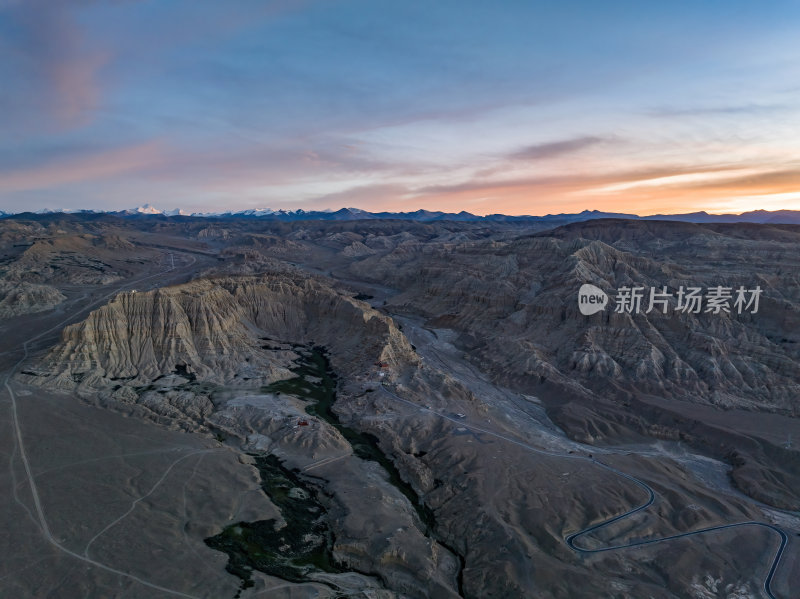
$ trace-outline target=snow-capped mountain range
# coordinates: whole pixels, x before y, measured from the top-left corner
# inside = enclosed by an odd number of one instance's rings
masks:
[[[482,216],[463,211],[456,213],[422,210],[410,212],[372,212],[356,208],[342,208],[338,210],[307,211],[302,209],[292,210],[274,210],[266,208],[247,209],[241,211],[190,213],[181,209],[163,210],[147,204],[135,208],[119,211],[79,210],[71,209],[57,210],[43,210],[18,214],[50,215],[59,214],[106,214],[126,218],[194,218],[227,219],[237,218],[294,221],[299,220],[351,220],[386,219],[420,221],[469,221],[565,223],[606,218],[645,220],[668,220],[699,223],[727,223],[738,222],[780,224],[800,224],[800,210],[782,210],[774,211],[758,210],[736,214],[710,214],[704,211],[680,214],[664,214],[641,216],[635,214],[606,212],[590,209],[579,213],[564,213],[539,216],[494,214]],[[9,218],[17,215],[0,211],[0,218]]]

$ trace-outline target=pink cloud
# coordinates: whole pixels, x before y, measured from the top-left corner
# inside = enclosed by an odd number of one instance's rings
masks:
[[[108,51],[93,45],[75,19],[73,12],[77,5],[72,2],[55,2],[31,0],[13,6],[11,14],[25,40],[16,54],[23,76],[33,76],[36,91],[41,97],[32,99],[36,102],[40,102],[61,127],[72,127],[86,124],[92,112],[99,104],[102,93],[99,72],[112,58]]]
[[[37,166],[0,172],[0,192],[9,192],[39,189],[46,189],[73,183],[104,179],[118,175],[142,170],[160,163],[163,158],[160,142],[150,142],[86,155],[65,158]]]

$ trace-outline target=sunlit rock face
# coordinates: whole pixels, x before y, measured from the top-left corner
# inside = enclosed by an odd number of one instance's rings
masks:
[[[391,320],[362,302],[337,292],[327,285],[309,278],[281,275],[201,279],[179,286],[145,292],[122,292],[104,306],[92,312],[84,322],[67,327],[62,334],[62,341],[41,360],[31,381],[64,389],[102,387],[119,380],[130,386],[145,385],[159,377],[174,374],[190,374],[202,380],[221,385],[248,381],[249,385],[266,384],[289,375],[285,367],[292,353],[276,351],[264,340],[277,339],[300,343],[312,342],[329,347],[338,366],[345,372],[352,372],[371,360],[414,360],[413,351]]]

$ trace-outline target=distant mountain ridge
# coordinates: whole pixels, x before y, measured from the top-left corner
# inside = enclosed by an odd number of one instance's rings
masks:
[[[338,210],[307,211],[302,209],[292,210],[275,210],[264,208],[212,213],[188,213],[181,209],[162,210],[148,204],[139,207],[120,211],[78,210],[65,209],[60,211],[46,210],[13,214],[0,211],[0,219],[26,214],[108,214],[128,218],[175,217],[229,219],[236,218],[281,221],[313,220],[338,221],[388,219],[424,222],[442,221],[523,223],[527,222],[568,224],[568,223],[607,218],[639,220],[664,220],[697,223],[733,223],[740,222],[764,224],[800,224],[800,210],[779,210],[775,211],[757,210],[735,214],[713,214],[703,211],[679,214],[660,214],[645,216],[627,213],[606,212],[595,210],[585,210],[579,213],[548,214],[543,216],[492,214],[481,216],[464,211],[453,213],[420,209],[412,212],[372,212],[356,208],[342,208]]]

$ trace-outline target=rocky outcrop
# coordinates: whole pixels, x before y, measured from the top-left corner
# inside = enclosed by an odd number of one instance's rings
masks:
[[[4,280],[12,282],[26,282],[39,284],[104,285],[118,281],[139,271],[142,265],[157,261],[160,265],[164,260],[163,253],[155,249],[136,245],[114,230],[98,235],[86,233],[72,234],[62,230],[55,230],[52,234],[35,237],[30,241],[25,249],[0,269],[0,275]]]
[[[15,283],[0,281],[0,318],[7,318],[18,315],[45,311],[51,309],[64,301],[66,297],[54,287],[47,285],[34,284],[25,282]]]
[[[356,241],[346,247],[342,251],[342,255],[348,257],[359,257],[364,256],[371,255],[377,252],[363,243]]]

